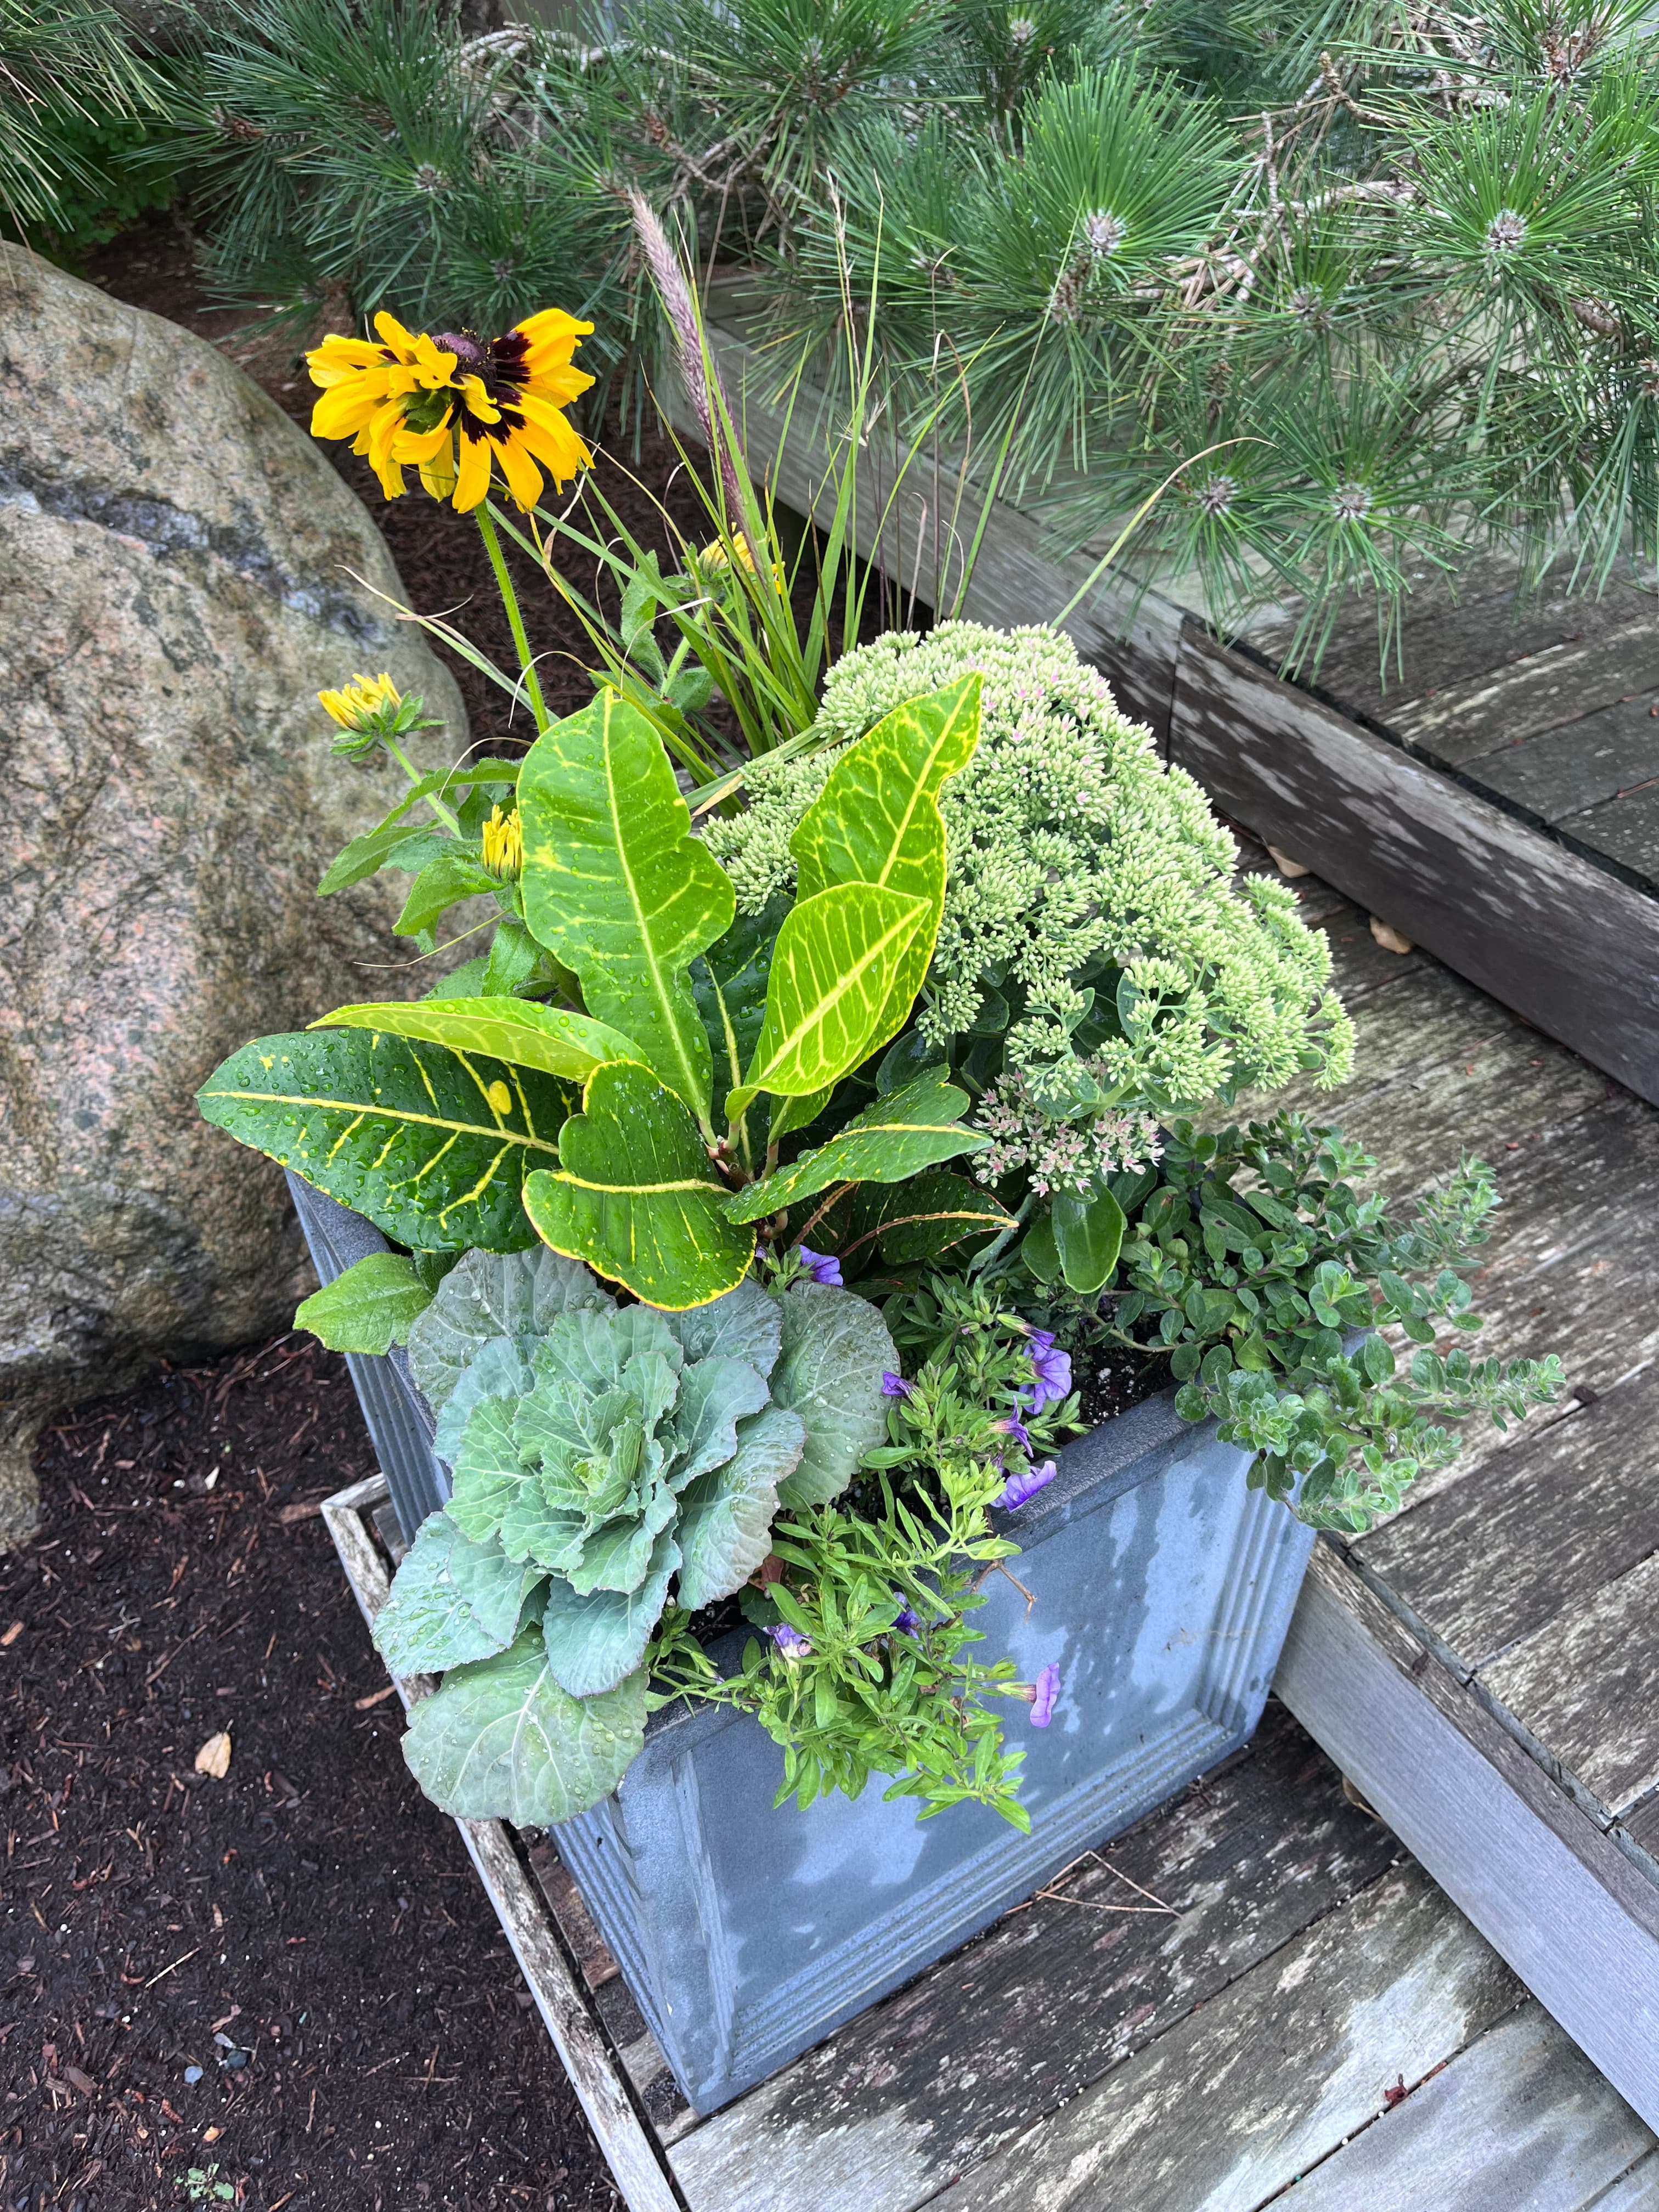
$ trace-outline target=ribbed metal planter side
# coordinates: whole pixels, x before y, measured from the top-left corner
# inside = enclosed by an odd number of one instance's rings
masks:
[[[611,1799],[556,1830],[558,1846],[689,2099],[703,2113],[730,2100],[983,1928],[1078,1856],[1139,1820],[1248,1739],[1259,1720],[1312,1546],[1312,1531],[1245,1481],[1248,1455],[1180,1419],[1167,1393],[1076,1439],[1060,1456],[1060,1476],[1018,1515],[1017,1582],[994,1571],[975,1620],[988,1658],[1012,1655],[1025,1681],[1051,1661],[1060,1668],[1063,1691],[1048,1729],[1031,1729],[1023,1705],[1008,1705],[1009,1740],[1025,1752],[1022,1795],[1034,1825],[1029,1838],[972,1805],[918,1822],[913,1802],[884,1802],[874,1784],[862,1798],[774,1809],[782,1754],[753,1720],[714,1708],[672,1709],[653,1717],[641,1755]],[[447,1496],[447,1474],[431,1451],[431,1422],[398,1354],[351,1360],[354,1376],[406,1534]],[[297,1182],[295,1197],[320,1271],[331,1273],[384,1242],[370,1225]],[[733,1637],[713,1656],[732,1664],[742,1640]]]

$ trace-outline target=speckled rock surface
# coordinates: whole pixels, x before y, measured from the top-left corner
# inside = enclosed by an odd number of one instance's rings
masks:
[[[403,779],[388,763],[365,771],[331,754],[314,694],[362,667],[421,693],[450,727],[433,736],[449,758],[466,739],[453,679],[347,569],[401,599],[396,572],[369,515],[303,434],[221,354],[172,325],[120,304],[17,248],[0,245],[0,1541],[15,1540],[34,1516],[28,1447],[42,1419],[80,1396],[119,1387],[158,1356],[230,1345],[283,1325],[305,1264],[278,1171],[200,1121],[191,1094],[220,1059],[251,1036],[292,1028],[344,1000],[421,994],[434,979],[388,931],[407,878],[393,876],[322,902],[313,886],[336,850],[392,804]]]

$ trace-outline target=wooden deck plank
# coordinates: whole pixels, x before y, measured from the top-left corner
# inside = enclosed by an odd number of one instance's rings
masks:
[[[1659,775],[1659,720],[1650,713],[1650,693],[1586,712],[1581,719],[1483,755],[1472,769],[1484,787],[1502,794],[1568,835],[1582,836],[1578,817],[1587,810],[1608,802]]]
[[[1626,2175],[1595,2200],[1589,2212],[1659,2212],[1659,2152],[1648,2155]]]
[[[1548,1623],[1480,1670],[1481,1683],[1613,1816],[1624,1812],[1659,1786],[1659,1557],[1656,1553],[1577,1606],[1564,1607]],[[1642,1465],[1651,1483],[1651,1444]]]
[[[1659,1550],[1659,1487],[1651,1478],[1653,1441],[1659,1421],[1659,1394],[1640,1377],[1554,1416],[1536,1417],[1507,1449],[1490,1453],[1352,1547],[1354,1554],[1472,1673]]]
[[[1251,2212],[1382,2112],[1396,2082],[1413,2086],[1515,2008],[1522,1993],[1502,1962],[1419,1868],[1407,1864],[1329,1915],[1044,2124],[1011,2144],[948,2192],[949,2212],[1094,2212],[1109,2204],[1145,2212]]]
[[[1502,2021],[1302,2180],[1286,2203],[1300,2212],[1589,2212],[1655,2148],[1656,2137],[1534,2002]]]
[[[1006,1916],[991,1931],[681,2140],[672,2152],[675,2175],[695,2212],[904,2212],[1130,2057],[1346,1898],[1382,1876],[1399,1853],[1395,1839],[1342,1797],[1339,1778],[1279,1707],[1270,1706],[1252,1748],[1109,1847],[1111,1869],[1081,1869],[1058,1897]],[[1143,1889],[1180,1910],[1179,1920],[1146,1911]]]
[[[1578,1046],[1642,1095],[1659,1097],[1659,902],[1398,750],[1188,629],[1182,636],[1173,708],[1171,757],[1194,774],[1222,808],[1272,845],[1309,865],[1355,901],[1562,1042]]]
[[[1378,1158],[1384,1187],[1402,1194],[1443,1178],[1466,1150],[1479,1152],[1500,1170],[1516,1164],[1510,1150],[1562,1129],[1607,1101],[1607,1079],[1583,1061],[1519,1022],[1436,963],[1425,963],[1356,994],[1349,988],[1347,950],[1339,937],[1334,944],[1334,981],[1355,1024],[1357,1074],[1335,1092],[1300,1085],[1276,1097],[1340,1125]]]
[[[1401,653],[1382,661],[1373,608],[1358,601],[1340,615],[1316,678],[1321,690],[1346,707],[1395,730],[1407,710],[1474,679],[1509,672],[1546,650],[1592,642],[1654,616],[1654,602],[1638,582],[1616,581],[1601,599],[1554,590],[1524,595],[1514,560],[1489,553],[1466,562],[1457,578],[1455,597],[1443,574],[1427,565],[1409,576],[1410,592],[1401,625]],[[1253,620],[1246,634],[1249,645],[1270,656],[1288,646],[1291,625],[1267,614]]]
[[[1504,748],[1540,735],[1633,694],[1659,687],[1659,624],[1651,603],[1613,629],[1543,647],[1482,674],[1471,673],[1422,696],[1381,703],[1381,718],[1392,732],[1455,765],[1470,765],[1480,781],[1488,781]],[[1522,635],[1531,641],[1531,625]]]
[[[1479,1692],[1445,1670],[1333,1546],[1317,1546],[1277,1677],[1277,1692],[1583,2051],[1650,2125],[1659,2125],[1659,1885],[1655,1885],[1492,1713]]]
[[[1659,884],[1659,791],[1651,785],[1591,807],[1565,820],[1561,829],[1577,845],[1608,857],[1653,885]]]

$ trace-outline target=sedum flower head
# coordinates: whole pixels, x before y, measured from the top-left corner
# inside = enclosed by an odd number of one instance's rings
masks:
[[[470,331],[414,335],[384,311],[374,318],[379,341],[331,335],[306,356],[312,380],[322,389],[311,421],[314,436],[354,440],[353,451],[369,459],[388,499],[403,495],[405,467],[416,466],[427,491],[466,512],[484,501],[497,467],[517,505],[529,509],[542,495],[544,468],[560,486],[591,464],[591,454],[563,412],[595,380],[573,366],[573,351],[594,326],[550,308],[527,319],[501,337],[486,340]]]
[[[1158,760],[1148,732],[1121,714],[1106,684],[1059,632],[1040,626],[1005,633],[952,621],[923,637],[892,633],[848,654],[830,672],[816,728],[829,749],[805,759],[753,764],[747,810],[705,830],[744,911],[756,912],[795,880],[788,837],[830,774],[839,744],[856,738],[896,707],[976,668],[984,675],[981,740],[974,760],[943,789],[950,865],[944,915],[919,1020],[925,1042],[939,1046],[972,1024],[983,1003],[988,970],[1023,987],[1029,1010],[1007,1038],[1008,1067],[1030,1079],[1072,1054],[1072,1031],[1090,1003],[1074,979],[1089,963],[1113,964],[1138,999],[1133,1035],[1109,1038],[1091,1066],[1120,1104],[1197,1108],[1225,1085],[1277,1087],[1307,1069],[1326,1087],[1343,1082],[1352,1067],[1352,1029],[1328,988],[1328,947],[1303,924],[1288,887],[1253,877],[1235,884],[1236,847],[1194,779]],[[1089,1167],[1109,1149],[1146,1151],[1146,1130],[1134,1122],[1088,1138]],[[1057,1159],[1054,1188],[1072,1182]]]

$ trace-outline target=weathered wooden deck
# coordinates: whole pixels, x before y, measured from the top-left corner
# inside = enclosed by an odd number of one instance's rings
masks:
[[[690,2112],[552,1851],[479,1826],[467,1839],[635,2212],[1250,2212],[1283,2197],[1325,2212],[1659,2212],[1659,1869],[1650,1851],[1659,1838],[1659,1115],[1425,957],[1383,952],[1348,902],[1310,882],[1303,910],[1332,936],[1339,981],[1360,1030],[1359,1079],[1316,1105],[1370,1146],[1392,1189],[1419,1188],[1467,1146],[1499,1166],[1507,1198],[1477,1285],[1495,1352],[1562,1352],[1571,1388],[1562,1405],[1504,1437],[1484,1432],[1392,1522],[1349,1547],[1319,1547],[1267,1722],[1247,1753],[769,2081],[707,2118]],[[1337,1766],[1383,1818],[1371,1818],[1346,1796]]]
[[[1314,890],[1304,911],[1328,906],[1344,992],[1359,1031],[1358,1079],[1326,1109],[1380,1157],[1385,1186],[1417,1188],[1464,1146],[1498,1166],[1506,1200],[1475,1285],[1488,1324],[1480,1348],[1507,1355],[1559,1350],[1570,1383],[1561,1405],[1506,1435],[1475,1433],[1451,1469],[1418,1487],[1395,1520],[1350,1545],[1320,1547],[1279,1675],[1279,1693],[1581,2045],[1651,2122],[1659,2110],[1659,1115],[1429,960],[1381,953],[1352,908]]]

